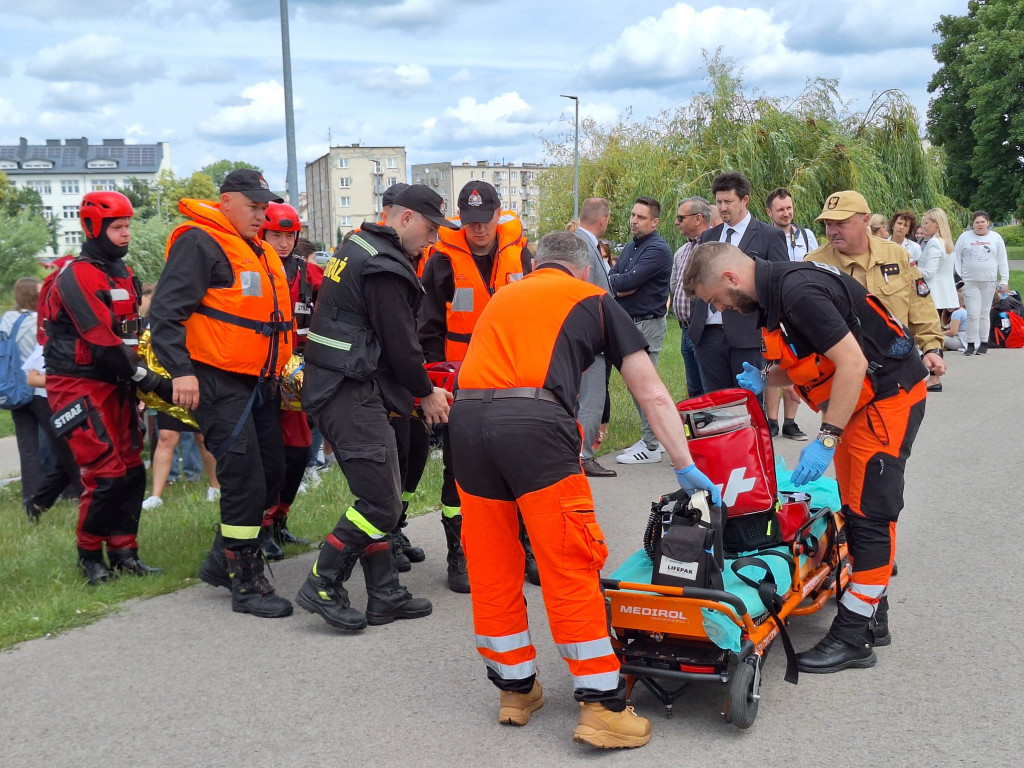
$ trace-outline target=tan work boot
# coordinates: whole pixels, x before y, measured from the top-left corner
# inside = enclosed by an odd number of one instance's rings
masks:
[[[639,747],[649,743],[651,729],[649,720],[636,714],[631,706],[619,712],[608,710],[599,702],[581,702],[578,725],[574,733],[574,741],[602,748],[626,748]]]
[[[500,691],[500,707],[498,719],[500,723],[521,726],[526,725],[529,721],[531,713],[542,707],[544,703],[542,687],[539,681],[535,680],[532,690],[527,694],[505,691]]]

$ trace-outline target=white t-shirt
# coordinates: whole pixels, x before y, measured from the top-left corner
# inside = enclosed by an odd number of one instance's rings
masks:
[[[904,237],[903,243],[899,243],[907,252],[910,263],[916,265],[920,258],[921,254],[921,249],[920,245],[908,237]],[[894,242],[890,236],[889,241]]]
[[[22,370],[27,374],[30,370],[35,370],[45,374],[45,363],[43,346],[36,343],[35,347],[30,355],[26,358],[22,364]],[[33,388],[35,396],[47,397],[46,388]]]
[[[1005,244],[1002,238],[997,232],[990,230],[987,235],[979,236],[972,230],[965,231],[957,240],[954,249],[955,267],[961,278],[966,281],[995,282],[1009,283],[1009,272]]]

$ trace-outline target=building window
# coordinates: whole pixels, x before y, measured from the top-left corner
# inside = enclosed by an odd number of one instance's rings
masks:
[[[43,209],[42,214],[45,219],[49,220],[53,219],[53,208],[50,206],[44,206]]]
[[[392,169],[397,168],[397,159],[393,157],[388,157],[386,162],[387,168]]]
[[[440,193],[443,197],[448,195],[448,187],[443,185],[440,189]]]
[[[475,171],[471,171],[471,180],[474,179],[475,179]]]
[[[91,191],[116,191],[117,188],[115,179],[93,179],[91,182]]]
[[[393,186],[398,183],[398,178],[396,177],[388,177],[386,187],[390,187]]]
[[[341,216],[340,219],[340,226],[348,227],[351,226],[351,216]]]
[[[349,168],[349,158],[338,158],[338,167],[341,169],[345,169]]]
[[[448,177],[447,171],[442,171],[441,174],[441,179],[442,179],[446,180]]]
[[[343,189],[347,189],[351,187],[352,177],[340,177],[340,187]]]
[[[340,197],[340,207],[351,207],[351,198],[347,196]]]
[[[514,180],[518,180],[518,172],[516,171],[512,171],[511,174],[511,179]]]
[[[518,210],[518,202],[516,201],[511,201],[510,204],[510,208],[513,212]]]
[[[51,194],[51,182],[47,179],[42,181],[30,181],[26,182],[26,188],[34,190],[41,195],[46,194]]]
[[[508,187],[506,186],[502,186],[501,189],[501,194],[507,196],[508,194]]]
[[[73,232],[68,232],[63,235],[63,239],[64,245],[69,246],[79,245],[81,242],[82,231],[71,231]]]
[[[63,219],[77,219],[79,216],[79,206],[75,205],[76,206],[63,206]]]
[[[62,179],[61,184],[62,194],[80,194],[80,187],[78,179]]]

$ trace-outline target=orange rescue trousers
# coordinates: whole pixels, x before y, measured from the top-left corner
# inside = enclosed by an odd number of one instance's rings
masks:
[[[530,536],[539,569],[543,595],[552,635],[573,677],[575,698],[580,701],[602,701],[608,709],[620,710],[625,706],[624,687],[608,634],[604,599],[598,579],[608,553],[601,529],[595,518],[591,491],[579,463],[581,436],[578,425],[559,405],[533,400],[505,400],[489,402],[460,401],[453,409],[449,429],[464,519],[462,533],[469,574],[477,647],[487,667],[488,678],[501,690],[529,693],[536,674],[536,651],[530,639],[526,602],[523,593],[525,556],[519,537],[518,510]]]
[[[887,619],[887,591],[895,555],[897,521],[904,504],[905,467],[925,412],[926,384],[923,380],[909,392],[901,390],[897,395],[873,402],[855,412],[845,429],[841,441],[834,454],[834,462],[845,521],[850,559],[853,567],[852,577],[839,602],[839,609],[830,633],[846,642],[856,645],[873,642],[871,633],[875,620]]]

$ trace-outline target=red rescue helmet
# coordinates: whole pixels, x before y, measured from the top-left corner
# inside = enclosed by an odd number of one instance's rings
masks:
[[[102,230],[102,221],[106,219],[129,218],[135,214],[130,200],[124,194],[114,191],[94,191],[84,195],[80,205],[80,219],[87,238],[92,239],[98,238]]]
[[[258,236],[262,239],[266,231],[297,232],[301,231],[301,225],[297,211],[290,205],[282,203],[270,203],[265,211],[266,220],[260,229]]]

